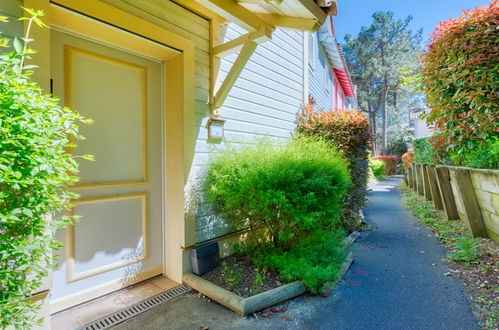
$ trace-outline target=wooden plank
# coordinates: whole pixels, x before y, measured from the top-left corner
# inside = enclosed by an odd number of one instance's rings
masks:
[[[448,220],[458,220],[459,216],[455,202],[451,184],[450,181],[450,176],[448,168],[441,166],[437,166],[435,169],[437,181],[439,188],[441,192],[442,202],[446,216]]]
[[[260,18],[253,13],[236,2],[232,0],[194,0],[197,2],[212,11],[230,21],[235,23],[244,28],[248,31],[254,31],[258,30],[262,26],[268,26],[268,24]]]
[[[440,190],[439,189],[437,179],[436,177],[435,166],[429,165],[426,168],[431,193],[434,206],[438,209],[440,210],[444,210],[441,194]]]
[[[317,19],[306,18],[292,17],[283,16],[270,14],[257,13],[257,15],[271,25],[290,29],[305,30],[312,30],[317,23]]]
[[[417,193],[422,196],[424,196],[423,176],[422,173],[422,165],[420,164],[416,164],[416,181]]]
[[[265,41],[270,40],[272,36],[272,31],[267,30],[263,27],[256,31],[245,34],[235,39],[229,41],[222,44],[215,45],[213,48],[213,56],[223,57],[240,51],[243,46],[247,43],[251,41],[258,43]]]
[[[423,186],[424,196],[428,201],[432,201],[432,196],[430,188],[429,181],[426,169],[428,165],[424,164],[422,166],[422,172]]]
[[[487,232],[482,216],[472,183],[470,174],[468,170],[461,168],[455,169],[456,178],[456,182],[462,199],[464,210],[466,213],[466,217],[468,220],[468,225],[471,232],[474,237],[483,237],[487,238],[488,236]]]

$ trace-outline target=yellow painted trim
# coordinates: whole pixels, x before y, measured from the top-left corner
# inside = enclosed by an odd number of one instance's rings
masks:
[[[88,301],[110,293],[121,289],[145,280],[158,275],[162,274],[162,267],[161,266],[148,269],[138,274],[121,279],[114,280],[89,289],[83,290],[77,293],[65,297],[50,301],[50,312],[53,314]]]
[[[66,261],[67,283],[73,282],[101,274],[113,270],[136,263],[146,260],[149,254],[148,224],[147,203],[147,192],[143,192],[139,193],[135,193],[119,195],[95,197],[83,198],[72,202],[73,205],[84,205],[88,204],[131,199],[142,199],[142,216],[141,223],[143,242],[143,253],[140,257],[128,260],[124,260],[103,266],[98,267],[94,269],[79,273],[75,273],[75,244],[74,239],[75,229],[75,225],[70,225],[66,230]],[[70,217],[74,215],[74,206],[69,212]]]
[[[65,86],[65,105],[71,109],[73,108],[73,90],[72,86],[73,76],[73,65],[72,67],[73,54],[77,54],[105,62],[139,71],[141,75],[141,92],[142,98],[141,102],[142,132],[142,179],[134,180],[125,180],[115,181],[79,183],[72,187],[72,189],[89,189],[109,187],[129,186],[136,185],[146,185],[148,181],[148,157],[147,126],[147,68],[143,66],[138,65],[86,50],[66,45],[64,47],[64,64]]]
[[[205,7],[198,3],[192,0],[169,0],[192,12],[199,16],[204,18],[208,20],[212,20],[216,19],[219,20],[223,20],[223,18],[214,12]]]
[[[107,4],[97,0],[54,0],[51,2],[55,3],[89,17],[114,26],[125,31],[162,44],[173,49],[182,50],[189,48],[193,42],[161,27]],[[97,38],[108,40],[108,35],[98,35]],[[82,31],[86,34],[92,31]],[[68,29],[71,29],[72,21]],[[106,27],[108,31],[110,27]]]

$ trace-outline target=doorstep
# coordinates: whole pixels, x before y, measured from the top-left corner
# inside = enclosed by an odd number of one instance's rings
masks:
[[[51,328],[57,330],[75,329],[91,322],[135,304],[179,285],[179,283],[161,275],[103,296],[82,304],[51,315]]]

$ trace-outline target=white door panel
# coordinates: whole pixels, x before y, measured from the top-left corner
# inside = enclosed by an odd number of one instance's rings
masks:
[[[162,64],[149,59],[59,31],[52,31],[52,72],[54,95],[60,97],[62,103],[94,120],[94,125],[80,125],[80,132],[87,139],[77,142],[78,146],[73,152],[78,155],[93,154],[96,161],[80,160],[80,182],[75,189],[82,197],[74,203],[73,213],[82,217],[79,222],[67,229],[57,233],[58,238],[66,245],[59,255],[59,269],[54,272],[54,281],[52,293],[54,305],[68,307],[68,300],[75,304],[146,278],[162,273],[163,256],[162,249],[163,214],[162,115]]]

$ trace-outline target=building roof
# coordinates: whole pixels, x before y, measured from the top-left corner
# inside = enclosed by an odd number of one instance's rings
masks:
[[[337,43],[335,38],[333,25],[332,18],[329,24],[325,24],[319,29],[318,33],[318,37],[319,41],[324,48],[328,58],[333,68],[333,70],[337,78],[346,97],[354,97],[354,91],[340,44]]]

